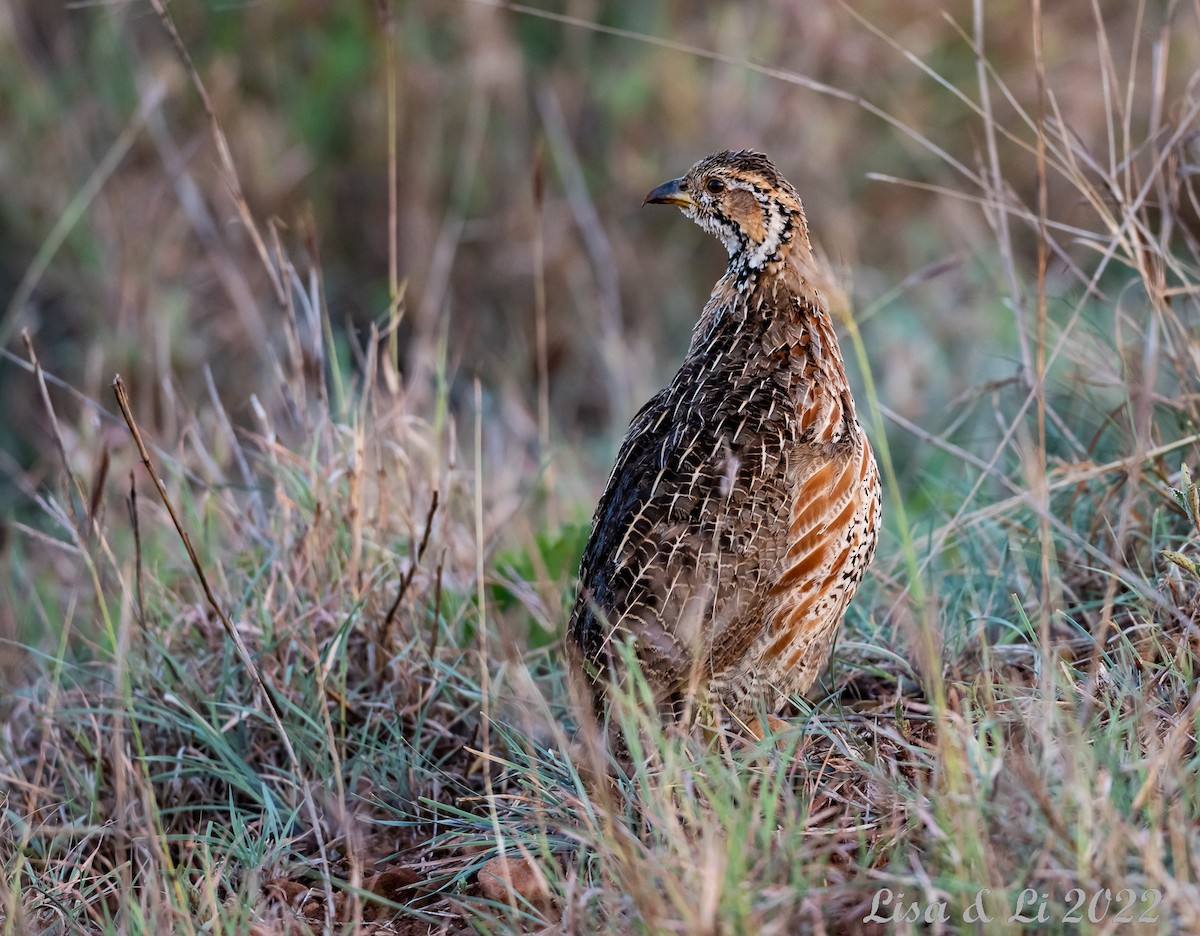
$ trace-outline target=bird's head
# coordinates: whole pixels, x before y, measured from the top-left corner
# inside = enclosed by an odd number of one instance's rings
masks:
[[[683,176],[660,185],[646,196],[644,203],[676,205],[702,228],[718,237],[726,246],[733,265],[742,265],[751,270],[760,269],[796,249],[809,250],[807,225],[802,205],[796,192],[764,154],[749,150],[735,152],[723,151],[700,160]]]

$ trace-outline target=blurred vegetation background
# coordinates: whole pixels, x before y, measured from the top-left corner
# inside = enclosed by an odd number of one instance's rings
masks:
[[[8,0],[0,6],[0,904],[6,934],[51,917],[87,932],[256,932],[260,909],[323,882],[325,922],[362,896],[333,890],[373,869],[401,875],[371,894],[405,900],[419,879],[453,920],[491,917],[480,866],[514,840],[538,857],[571,931],[771,932],[858,919],[878,886],[962,897],[979,888],[1154,887],[1165,896],[1161,931],[1198,932],[1195,744],[1200,497],[1186,475],[1200,437],[1200,1],[718,1],[571,0],[538,6],[471,0],[177,0],[163,16],[163,0]],[[829,291],[863,418],[886,473],[886,528],[876,560],[848,615],[827,696],[789,729],[793,748],[745,750],[659,730],[641,776],[589,803],[564,731],[561,657],[555,651],[588,518],[630,416],[674,371],[724,259],[722,247],[672,210],[640,208],[645,192],[716,149],[764,149],[804,197],[815,242],[834,272]],[[109,385],[118,372],[190,540],[185,550],[144,472]],[[649,851],[633,853],[620,828],[644,821]],[[217,597],[197,586],[192,545]],[[33,354],[49,375],[43,400]]]
[[[1028,5],[1022,2],[956,2],[659,2],[579,0],[539,8],[441,0],[396,3],[210,0],[173,5],[180,36],[209,92],[251,212],[316,279],[343,366],[357,367],[370,325],[389,323],[388,39],[393,35],[396,68],[397,270],[403,287],[398,347],[410,394],[431,397],[442,387],[451,409],[472,409],[472,382],[479,377],[496,470],[539,480],[548,455],[565,467],[554,474],[569,519],[585,520],[628,417],[676,368],[697,313],[724,264],[721,247],[673,212],[640,208],[644,192],[717,148],[763,148],[804,196],[816,242],[846,280],[886,411],[991,457],[1000,395],[1017,392],[1031,320],[1005,293],[1034,290],[1036,225],[1014,224],[1008,233],[968,174],[987,175],[990,155],[978,90],[981,68],[1012,96],[990,90],[993,123],[1031,140],[1013,103],[1038,99]],[[283,316],[224,181],[204,110],[150,4],[11,1],[0,13],[0,336],[22,358],[18,330],[29,329],[46,369],[111,409],[108,381],[119,371],[131,385],[140,420],[169,447],[187,434],[177,404],[202,411],[215,392],[239,425],[254,425],[253,406],[286,412],[276,376]],[[1193,5],[1112,2],[1051,4],[1041,15],[1049,102],[1084,151],[1123,158],[1112,114],[1130,112],[1136,133],[1152,135],[1153,103],[1182,96],[1200,52]],[[10,360],[0,363],[2,511],[24,513],[30,491],[55,460],[30,376]],[[905,496],[919,512],[961,498],[964,464],[893,421],[887,426]],[[1126,377],[1111,314],[1095,311],[1096,353],[1055,376],[1069,395],[1072,372],[1122,388]],[[1033,148],[1002,140],[993,164],[1015,204],[1036,205],[1039,179]],[[1094,226],[1095,209],[1072,183],[1051,173],[1046,194],[1049,217]],[[1051,315],[1065,314],[1084,293],[1065,256],[1050,257]],[[1113,418],[1100,405],[1065,404],[1082,445]],[[546,411],[539,411],[539,296],[544,296]],[[1184,205],[1174,237],[1196,237],[1194,206]],[[79,401],[54,388],[61,414],[74,426]],[[1181,172],[1197,142],[1182,140]]]

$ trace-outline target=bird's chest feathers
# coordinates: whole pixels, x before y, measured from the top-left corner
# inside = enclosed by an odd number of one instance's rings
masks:
[[[854,442],[857,424],[853,400],[843,366],[841,353],[829,316],[822,310],[813,310],[815,314],[778,317],[764,327],[759,357],[771,373],[771,383],[785,393],[792,404],[788,411],[794,435],[798,444],[822,447],[831,455],[833,448]]]
[[[676,413],[699,443],[695,449],[723,465],[723,492],[754,490],[772,478],[785,477],[796,460],[819,455],[832,456],[841,448],[853,446],[857,437],[856,417],[831,321],[816,296],[809,297],[797,283],[776,281],[746,289],[735,275],[727,275],[717,286],[697,326],[688,357],[672,388]]]
[[[676,385],[677,411],[693,413],[692,431],[707,440],[698,447],[725,466],[721,473],[729,478],[721,485],[725,494],[747,482],[752,488],[773,476],[787,475],[789,464],[805,454],[836,449],[847,435],[847,416],[852,423],[853,412],[848,393],[830,386],[828,376],[822,371],[820,337],[815,333],[801,329],[770,326],[758,330],[748,327],[716,332],[704,348],[705,355],[693,358],[679,375],[685,379]],[[730,469],[736,462],[745,472]]]
[[[766,342],[758,359],[761,369],[755,394],[767,403],[767,412],[774,416],[762,426],[764,435],[774,435],[793,447],[835,446],[846,438],[849,423],[855,418],[848,388],[840,372],[830,373],[824,358],[826,354],[819,333],[804,331],[782,342]]]

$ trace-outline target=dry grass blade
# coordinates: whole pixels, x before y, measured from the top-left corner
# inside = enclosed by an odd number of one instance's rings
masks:
[[[71,467],[60,425],[50,398],[45,376],[38,359],[28,330],[23,329],[21,334],[38,386],[38,391],[50,425],[64,476],[69,482],[67,497],[69,507],[81,537],[85,535],[85,531],[90,525],[85,526],[79,507],[88,501],[81,482]]]
[[[304,804],[321,859],[320,874],[325,889],[326,932],[332,932],[334,905],[333,889],[328,870],[329,862],[322,823],[303,769],[284,724],[281,708],[244,641],[211,588],[207,575],[162,480],[159,476],[131,411],[124,383],[119,374],[114,377],[112,387],[119,407],[131,433],[143,465],[150,476],[183,544],[206,599],[233,644],[245,668],[264,699],[301,790]]]
[[[423,533],[420,541],[412,553],[409,566],[402,578],[395,597],[384,619],[380,641],[381,645],[386,648],[390,641],[391,630],[398,610],[404,597],[411,585],[417,569],[423,557],[429,542],[434,520],[439,505],[439,492],[435,489],[432,494],[429,507],[426,515]]]
[[[140,522],[137,501],[135,472],[130,471],[127,504],[129,516],[134,538],[135,556],[135,577],[137,612],[138,621],[143,627],[147,623],[145,607],[143,578],[144,572]]]

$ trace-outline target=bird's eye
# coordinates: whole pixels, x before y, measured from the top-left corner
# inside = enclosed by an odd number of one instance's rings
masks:
[[[708,191],[714,194],[719,194],[724,190],[725,186],[723,182],[719,179],[714,178],[709,180],[706,187],[707,187]]]

